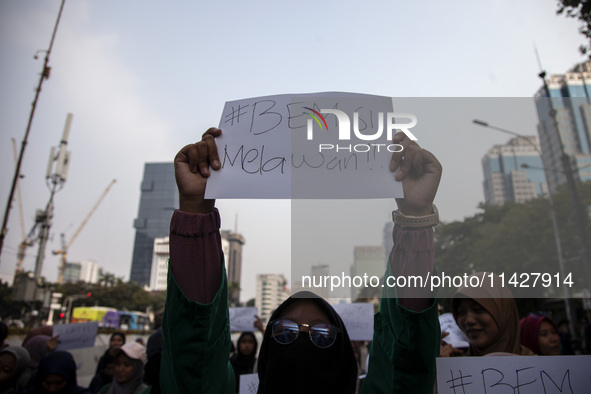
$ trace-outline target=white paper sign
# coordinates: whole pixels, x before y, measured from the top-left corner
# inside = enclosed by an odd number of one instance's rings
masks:
[[[233,332],[251,331],[255,331],[254,323],[256,320],[255,315],[258,315],[258,309],[255,307],[238,307],[234,308],[229,308],[230,330]]]
[[[370,303],[353,303],[349,304],[337,304],[333,306],[343,321],[347,330],[350,340],[369,341],[373,340],[374,306]]]
[[[389,138],[401,129],[412,127],[415,123],[403,113],[394,114],[392,98],[388,97],[346,93],[322,93],[268,96],[227,102],[223,110],[219,126],[224,132],[216,141],[222,165],[221,171],[213,171],[206,188],[206,198],[381,198],[402,197],[402,185],[394,180],[394,174],[388,170],[392,152],[399,149]]]
[[[591,386],[591,356],[510,356],[504,357],[485,357],[447,357],[437,358],[437,378],[438,394],[518,393],[522,394],[557,393],[588,393]]]
[[[455,348],[466,348],[470,347],[469,340],[463,331],[460,329],[455,320],[452,313],[446,313],[439,316],[439,319],[442,332],[447,332],[450,334],[441,340],[451,345]]]
[[[87,322],[85,323],[59,324],[53,326],[53,335],[59,335],[59,343],[57,349],[60,350],[68,350],[73,349],[94,347],[98,329],[98,322]]]
[[[246,374],[240,375],[239,382],[239,389],[238,393],[243,394],[256,394],[258,390],[259,383],[258,374]]]

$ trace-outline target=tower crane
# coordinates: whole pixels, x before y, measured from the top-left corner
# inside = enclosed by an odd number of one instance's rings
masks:
[[[116,181],[114,178],[103,192],[91,210],[87,215],[81,224],[75,232],[67,243],[66,242],[65,236],[62,232],[61,237],[61,249],[56,251],[51,252],[55,255],[61,255],[61,261],[58,273],[57,283],[60,284],[62,283],[66,266],[67,258],[67,252],[88,221]]]
[[[19,248],[17,254],[17,265],[16,269],[15,274],[19,273],[22,269],[22,266],[25,255],[25,250],[27,246],[31,246],[31,243],[28,236],[27,238],[25,234],[23,207],[21,191],[20,186],[20,179],[24,175],[20,175],[16,185],[17,198],[18,202],[20,223],[21,229],[21,233],[23,241],[19,244]],[[16,140],[12,138],[13,151],[15,163],[17,163],[18,158]]]

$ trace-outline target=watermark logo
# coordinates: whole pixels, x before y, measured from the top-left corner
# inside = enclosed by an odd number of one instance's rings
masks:
[[[318,118],[320,118],[325,126],[327,131],[328,131],[328,126],[326,121],[322,114],[317,111],[313,109],[308,107],[304,107],[304,109],[306,109],[312,112],[312,114],[308,113],[309,112],[304,112],[304,114],[311,116],[316,122],[320,127],[322,131],[324,129],[323,128],[322,124]],[[309,119],[307,124],[308,130],[308,138],[310,141],[310,135],[312,127],[312,119]]]
[[[314,140],[314,121],[318,124],[321,130],[323,130],[323,123],[328,132],[328,126],[325,117],[321,114],[332,114],[336,116],[338,123],[338,141],[351,141],[352,133],[358,140],[365,141],[376,141],[382,138],[385,130],[386,137],[386,141],[392,141],[394,135],[396,130],[404,133],[409,138],[415,142],[419,139],[409,130],[417,124],[417,119],[415,115],[408,113],[399,113],[389,112],[384,116],[383,112],[378,112],[378,123],[377,130],[366,134],[362,133],[359,126],[360,120],[358,112],[354,112],[352,126],[349,116],[343,111],[336,109],[321,109],[318,111],[308,107],[303,107],[312,113],[303,112],[311,118],[307,120],[307,140]],[[373,148],[379,151],[381,147],[385,147],[389,152],[399,152],[403,150],[402,146],[398,144],[361,144],[340,146],[332,144],[319,144],[319,152],[326,150],[342,150],[360,152],[367,152]]]

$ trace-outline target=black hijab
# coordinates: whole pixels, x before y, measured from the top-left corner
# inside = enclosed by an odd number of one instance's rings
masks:
[[[256,360],[256,353],[258,346],[256,337],[253,332],[242,332],[240,336],[237,341],[237,348],[236,352],[230,359],[236,375],[252,373],[254,369],[254,364]],[[242,353],[240,345],[241,341],[246,337],[251,337],[254,343],[254,349],[252,353],[248,355]]]
[[[253,332],[242,332],[240,336],[237,341],[236,351],[230,358],[230,362],[233,368],[236,381],[236,392],[238,392],[240,377],[240,375],[249,374],[253,373],[256,360],[256,353],[258,346],[257,339]],[[240,343],[246,337],[251,337],[254,343],[254,348],[251,354],[247,355],[242,353]]]
[[[77,394],[90,393],[88,390],[77,385],[76,364],[71,354],[66,351],[55,350],[47,355],[40,361],[33,387],[30,391],[24,391],[28,394],[47,393],[43,388],[42,382],[48,375],[55,374],[61,376],[67,381],[67,386],[62,390],[58,392],[61,394]]]
[[[271,325],[267,325],[258,359],[259,394],[317,392],[346,394],[355,392],[357,377],[357,364],[348,334],[340,317],[332,307],[324,299],[308,291],[303,291],[295,294],[280,305],[271,316],[270,322],[278,318],[289,306],[302,299],[309,299],[327,315],[331,323],[336,326],[339,330],[335,343],[328,348],[322,349],[312,343],[308,335],[299,335],[295,341],[287,345],[279,344],[272,336]]]

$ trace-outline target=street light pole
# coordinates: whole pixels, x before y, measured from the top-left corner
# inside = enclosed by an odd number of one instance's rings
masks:
[[[551,191],[548,186],[548,198],[550,209],[550,213],[558,257],[559,270],[562,278],[565,278],[565,266],[563,257],[560,237],[557,222],[555,207]],[[474,118],[473,123],[483,127],[485,127],[515,136],[522,139],[532,145],[532,146],[542,158],[542,153],[537,146],[528,138],[516,132],[491,125],[486,122]],[[565,309],[569,325],[569,329],[571,336],[576,337],[576,332],[573,320],[573,315],[570,301],[571,295],[569,286],[562,286],[565,300]],[[547,185],[548,185],[548,177],[547,168],[543,167],[544,174]]]
[[[586,278],[586,288],[591,287],[591,247],[588,234],[586,220],[586,213],[582,210],[577,188],[572,169],[570,156],[566,153],[556,118],[556,114],[546,79],[546,71],[541,71],[538,75],[542,80],[548,101],[550,110],[549,114],[555,130],[559,144],[563,169],[567,181],[567,185],[571,199],[573,213],[581,250],[581,260],[585,270]]]

